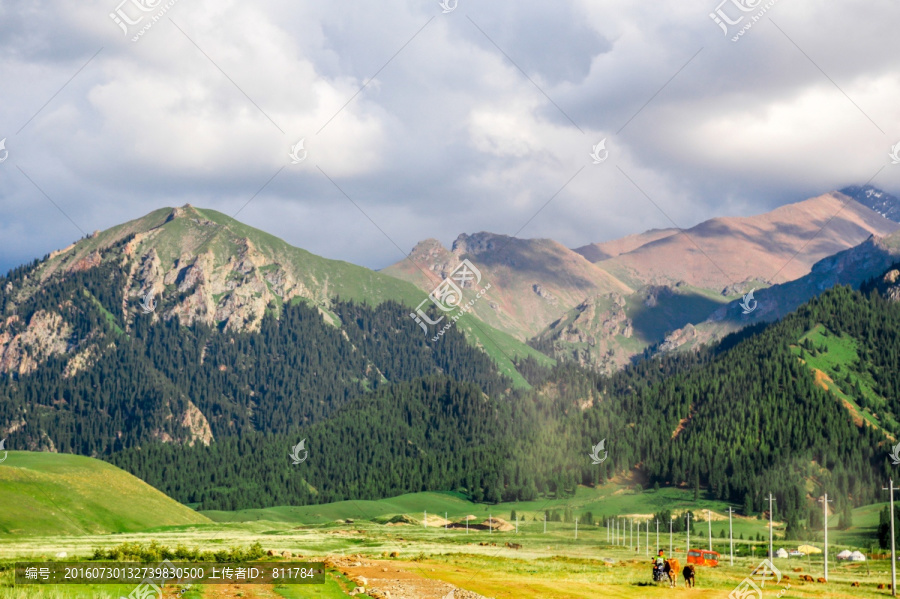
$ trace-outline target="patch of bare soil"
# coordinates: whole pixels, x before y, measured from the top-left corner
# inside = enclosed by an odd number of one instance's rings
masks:
[[[403,562],[374,560],[358,556],[347,558],[328,557],[325,564],[338,570],[360,587],[364,588],[367,594],[378,599],[489,599],[478,594],[455,586],[449,583],[424,577],[415,570],[420,569],[415,564]]]

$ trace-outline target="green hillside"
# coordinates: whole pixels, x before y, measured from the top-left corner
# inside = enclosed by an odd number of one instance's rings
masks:
[[[203,323],[208,326],[237,331],[256,331],[266,314],[280,315],[285,303],[303,302],[327,314],[336,301],[359,303],[374,307],[393,300],[409,309],[418,305],[427,295],[410,282],[343,261],[320,257],[218,212],[188,205],[178,208],[162,208],[134,220],[91,235],[33,265],[19,268],[8,280],[14,285],[0,292],[0,315],[17,313],[24,318],[14,326],[20,330],[34,313],[29,307],[42,295],[62,281],[109,268],[122,272],[122,276],[105,278],[101,290],[94,290],[92,300],[108,324],[119,334],[127,332],[141,320],[138,303],[148,292],[152,294],[160,320],[176,319],[182,324]],[[525,344],[479,321],[474,328],[471,323],[460,328],[473,346],[481,346],[517,387],[528,388],[528,384],[515,370],[512,361],[529,356],[549,364],[553,361]],[[69,321],[59,306],[43,304],[41,308],[62,314]],[[34,355],[39,363],[47,357]]]
[[[450,518],[461,518],[475,510],[480,512],[484,506],[472,503],[459,494],[447,492],[424,492],[406,494],[391,498],[371,501],[367,500],[344,501],[318,505],[298,506],[282,506],[269,508],[232,511],[218,511],[214,510],[200,512],[217,522],[239,522],[266,521],[296,524],[322,524],[339,520],[354,519],[371,519],[402,514],[413,516],[421,520],[426,510],[432,515],[442,516],[446,512]]]
[[[841,359],[853,385],[844,385],[847,396],[872,408],[881,423],[890,424],[900,409],[888,399],[897,396],[900,353],[894,340],[900,330],[900,306],[841,287],[827,292],[775,326],[753,328],[710,349],[640,362],[607,379],[567,364],[543,373],[539,367],[521,365],[536,389],[503,397],[490,377],[484,377],[477,388],[436,379],[386,388],[346,404],[342,410],[294,435],[247,437],[245,442],[220,439],[210,447],[146,446],[114,455],[115,462],[185,503],[202,503],[204,509],[232,509],[378,499],[404,492],[458,490],[479,502],[555,500],[570,498],[578,485],[596,485],[636,471],[641,485],[687,488],[699,498],[731,502],[746,516],[755,516],[767,509],[764,499],[772,493],[793,532],[816,525],[812,500],[827,491],[839,514],[884,498],[878,490],[888,467],[885,432],[866,426],[809,370],[809,360]],[[295,469],[285,457],[287,449],[304,437],[317,448],[315,461]],[[804,349],[814,341],[805,338],[819,323],[835,342],[833,350]],[[587,456],[592,446],[605,438],[610,458],[597,466]],[[262,471],[241,459],[250,452],[271,457],[271,466]],[[803,364],[797,352],[818,352]],[[181,475],[160,475],[161,464]],[[854,386],[867,389],[866,398],[851,391]],[[342,321],[356,320],[348,311]]]
[[[10,451],[8,458],[0,466],[0,485],[3,508],[0,512],[0,536],[46,535],[133,532],[155,527],[208,523],[208,519],[120,469],[99,460],[74,455],[38,452]]]
[[[883,429],[893,440],[900,432],[900,425],[891,409],[888,399],[876,392],[878,385],[871,373],[862,364],[858,351],[859,344],[856,340],[845,334],[837,335],[821,324],[817,324],[800,338],[798,344],[792,348],[810,369],[819,385],[828,390],[841,400],[858,424],[866,423],[873,427]]]
[[[689,489],[667,488],[637,492],[631,484],[607,483],[593,488],[579,487],[572,498],[507,502],[491,505],[474,503],[455,493],[413,493],[376,501],[345,501],[313,506],[283,506],[261,509],[201,512],[216,522],[226,523],[247,522],[265,522],[302,526],[319,526],[349,520],[355,528],[385,521],[396,516],[404,516],[413,527],[406,536],[418,527],[427,512],[430,527],[440,527],[445,514],[450,522],[462,522],[468,515],[476,516],[471,525],[480,524],[490,516],[514,523],[513,511],[517,515],[522,533],[542,529],[545,511],[549,513],[548,531],[573,530],[575,517],[579,519],[580,530],[603,525],[607,519],[624,518],[630,531],[630,519],[641,522],[641,545],[645,543],[646,521],[651,521],[650,535],[655,545],[656,526],[652,516],[668,510],[679,520],[675,542],[683,545],[685,538],[682,513],[690,511],[699,519],[691,525],[695,542],[705,544],[710,528],[706,520],[706,509],[713,513],[711,529],[715,548],[722,553],[728,550],[728,502],[694,497]],[[874,504],[853,509],[853,524],[845,529],[839,528],[839,514],[829,515],[829,538],[832,546],[863,548],[877,546],[876,535],[880,511],[886,504]],[[751,542],[761,538],[764,544],[768,538],[768,520],[761,517],[747,517],[736,511],[732,518],[734,540]],[[774,537],[777,547],[795,548],[806,542],[822,547],[822,525],[785,540],[785,524],[776,510]],[[666,521],[661,520],[659,526],[661,545],[668,547],[669,529]]]

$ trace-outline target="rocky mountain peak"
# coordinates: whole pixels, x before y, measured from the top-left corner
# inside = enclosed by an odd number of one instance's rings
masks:
[[[443,246],[439,240],[433,238],[429,238],[419,242],[415,245],[410,253],[410,257],[417,259],[426,259],[430,256],[439,256],[448,253],[448,250]]]
[[[506,235],[490,233],[482,231],[471,235],[465,234],[459,235],[452,245],[452,252],[458,255],[467,254],[476,256],[499,249],[506,245],[513,239]]]
[[[900,222],[900,198],[893,195],[871,185],[863,186],[852,186],[842,189],[841,193],[852,198],[859,203],[873,210],[888,219],[896,222]]]
[[[352,264],[320,258],[217,212],[188,205],[162,208],[139,218],[86,237],[64,249],[54,253],[36,267],[31,276],[5,284],[7,299],[0,307],[9,315],[49,285],[102,268],[122,276],[109,276],[120,288],[114,294],[124,299],[116,305],[104,306],[118,326],[127,333],[136,319],[178,320],[183,326],[198,322],[232,331],[257,331],[266,312],[298,297],[320,306],[337,297],[376,303],[413,296],[414,288],[407,284]],[[64,303],[48,308],[14,331],[0,322],[0,371],[28,371],[51,356],[75,351],[86,339],[69,339],[70,325]],[[152,300],[152,314],[144,313],[142,305]],[[433,240],[421,246],[439,249],[441,244]]]

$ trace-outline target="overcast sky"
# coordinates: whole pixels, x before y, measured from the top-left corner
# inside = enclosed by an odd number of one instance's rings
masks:
[[[419,240],[434,237],[449,245],[458,234],[482,231],[552,238],[573,247],[658,227],[690,226],[713,216],[754,214],[851,184],[871,183],[893,193],[900,193],[900,165],[891,165],[890,150],[900,139],[900,71],[896,35],[900,4],[894,0],[827,3],[804,0],[683,0],[666,4],[617,0],[502,1],[444,0],[401,0],[322,2],[303,0],[80,0],[0,0],[0,139],[6,138],[0,169],[0,267],[2,271],[66,245],[83,235],[140,216],[160,207],[189,203],[221,211],[318,254],[379,268],[395,262]],[[605,138],[608,158],[594,165],[591,147]],[[294,165],[288,153],[302,138],[305,159]],[[709,16],[718,9],[722,27]]]

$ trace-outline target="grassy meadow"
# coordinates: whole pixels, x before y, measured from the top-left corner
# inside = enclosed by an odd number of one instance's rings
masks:
[[[13,502],[0,516],[0,599],[32,597],[51,599],[125,597],[133,589],[112,585],[13,586],[12,565],[16,560],[88,560],[97,548],[108,549],[127,543],[220,550],[259,543],[278,560],[289,550],[293,559],[351,558],[373,561],[378,571],[403,572],[403,576],[446,582],[491,598],[662,597],[672,591],[651,584],[649,560],[657,545],[655,523],[651,523],[648,548],[646,524],[653,514],[667,508],[677,514],[689,509],[702,519],[710,509],[713,549],[723,554],[720,567],[700,567],[697,589],[678,591],[693,597],[724,597],[760,562],[766,551],[767,540],[767,521],[734,515],[735,559],[733,567],[729,558],[727,504],[692,497],[693,493],[682,488],[639,491],[614,482],[594,488],[580,488],[574,497],[492,505],[473,504],[456,493],[416,493],[378,501],[350,501],[314,506],[195,513],[115,468],[88,458],[50,454],[33,454],[16,458],[17,468],[0,468],[0,485]],[[875,587],[890,580],[888,559],[860,563],[830,562],[829,584],[799,582],[799,573],[822,577],[824,565],[821,554],[802,558],[776,559],[776,566],[790,578],[766,591],[766,596],[799,597],[882,597],[889,593]],[[187,599],[235,597],[345,598],[355,585],[339,568],[332,568],[327,585],[246,585],[241,589],[218,585],[195,586],[181,596]],[[830,555],[844,548],[870,551],[881,505],[856,509],[850,530],[829,530]],[[821,547],[821,533],[789,543],[778,539],[784,526],[776,520],[775,548],[793,549],[806,542]],[[625,546],[614,542],[602,522],[613,517],[625,522]],[[707,549],[709,524],[696,521],[689,545]],[[670,539],[675,555],[684,565],[687,536],[681,532]],[[45,499],[32,511],[22,506],[29,488]],[[491,530],[482,525],[490,517],[504,519],[513,530]],[[659,545],[669,551],[670,541],[667,524],[660,523]],[[545,511],[573,519],[543,523]],[[630,520],[641,523],[639,540],[631,531]],[[597,524],[587,523],[588,511]],[[179,596],[174,588],[165,597]]]

